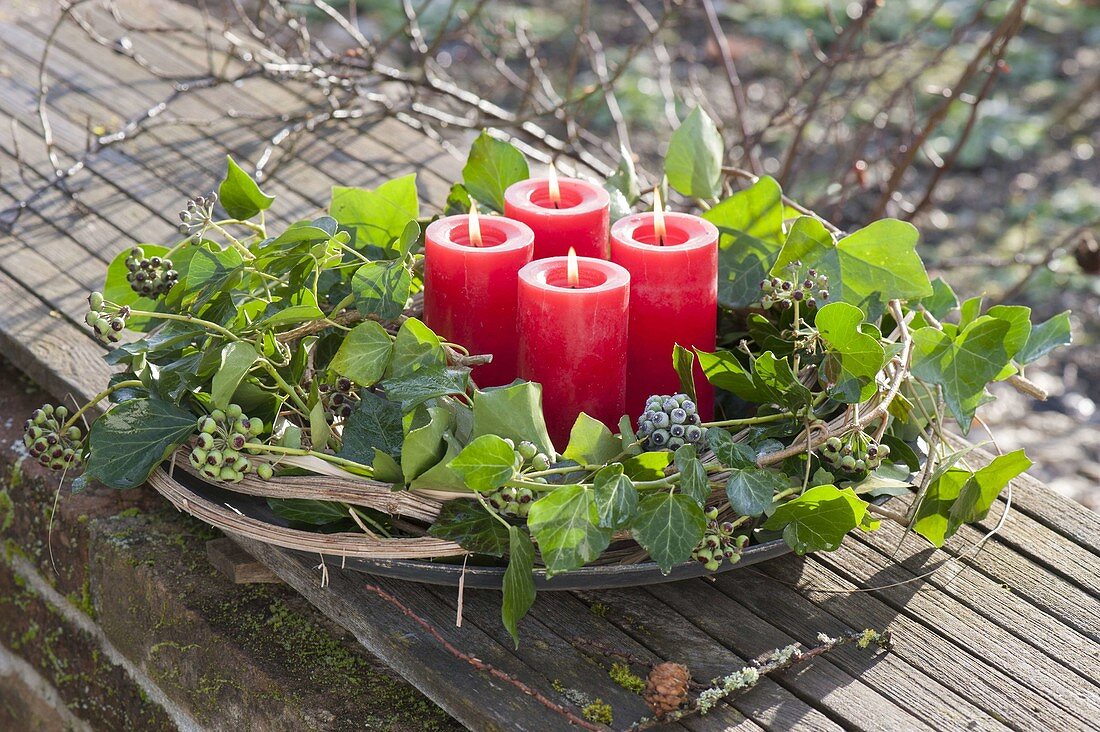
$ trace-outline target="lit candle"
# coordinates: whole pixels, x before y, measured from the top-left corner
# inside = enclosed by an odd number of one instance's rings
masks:
[[[594,183],[573,178],[558,178],[552,165],[546,178],[535,178],[517,182],[508,187],[505,192],[505,216],[527,223],[535,233],[535,259],[566,255],[568,249],[574,248],[579,256],[608,259],[608,233],[610,222],[610,197],[606,190]]]
[[[443,338],[466,347],[473,354],[492,354],[493,362],[475,368],[471,376],[479,386],[498,386],[512,382],[518,375],[516,329],[518,270],[532,259],[534,234],[525,224],[501,217],[478,217],[475,206],[471,204],[471,213],[441,218],[429,224],[425,232],[424,317],[426,325]]]
[[[519,271],[519,370],[521,378],[543,384],[543,408],[550,436],[559,450],[563,450],[574,422],[581,411],[615,429],[624,411],[627,357],[627,335],[630,275],[624,268],[605,260],[579,257],[571,249],[568,256],[534,260]]]
[[[715,350],[717,318],[717,228],[709,222],[688,214],[664,211],[656,191],[654,212],[630,215],[617,221],[611,230],[611,260],[631,272],[631,290],[627,386],[627,406],[634,419],[642,413],[648,395],[671,394],[681,391],[680,381],[672,362],[673,345],[710,351]],[[700,417],[705,421],[713,418],[713,389],[696,365],[694,380]]]

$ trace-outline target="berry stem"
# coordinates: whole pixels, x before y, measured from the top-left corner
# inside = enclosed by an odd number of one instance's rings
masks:
[[[64,431],[75,424],[79,418],[83,416],[87,411],[115,392],[124,388],[137,387],[141,387],[145,385],[139,380],[127,380],[114,384],[96,395],[82,407],[73,414],[61,427],[59,431]]]
[[[188,314],[186,315],[172,313],[138,310],[130,309],[130,315],[154,319],[171,320],[182,322],[197,324],[219,334],[228,339],[234,341],[239,341],[243,340],[233,332],[216,323],[198,318]]]
[[[373,470],[370,466],[333,455],[302,448],[292,448],[274,445],[248,443],[247,449],[283,455],[297,456],[316,457],[332,464],[342,467],[351,468],[356,471]]]
[[[274,365],[264,357],[259,362],[268,372],[283,391],[294,401],[296,406],[306,414],[308,414],[310,410],[296,388],[290,385],[278,372]]]
[[[226,219],[215,222],[211,222],[211,226],[216,226],[223,227],[227,225],[239,225],[248,228],[260,236],[266,236],[266,230],[262,225],[250,221],[234,219]]]
[[[246,260],[251,260],[255,258],[251,251],[217,222],[210,221],[209,226],[223,235],[226,239],[241,255]]]
[[[732,427],[762,424],[780,421],[787,419],[794,419],[796,415],[786,412],[755,417],[707,422],[703,422],[700,426],[705,428],[712,427]]]

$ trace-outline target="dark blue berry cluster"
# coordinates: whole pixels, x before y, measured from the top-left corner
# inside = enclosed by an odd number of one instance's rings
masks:
[[[133,291],[142,296],[154,298],[167,293],[175,284],[178,280],[178,273],[173,267],[172,260],[156,256],[146,258],[144,250],[140,247],[134,247],[125,261],[128,270],[127,279]]]
[[[239,482],[255,466],[245,453],[255,454],[254,439],[264,431],[263,420],[246,416],[239,405],[231,404],[225,410],[215,409],[207,416],[200,417],[197,421],[198,435],[189,458],[190,464],[206,478],[233,483]],[[268,462],[260,462],[255,467],[258,476],[266,480],[272,477],[274,470]]]
[[[47,404],[36,410],[24,424],[23,442],[30,454],[41,464],[55,470],[76,469],[82,465],[82,432],[78,426],[65,424],[69,414],[67,407]]]
[[[671,395],[655,395],[648,398],[645,409],[638,421],[638,436],[643,439],[643,446],[651,451],[664,449],[675,450],[686,444],[703,445],[705,434],[695,405],[685,393]]]

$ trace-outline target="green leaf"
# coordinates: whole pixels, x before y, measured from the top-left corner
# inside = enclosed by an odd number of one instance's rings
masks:
[[[473,395],[473,422],[471,436],[476,437],[488,434],[494,434],[511,439],[517,444],[522,441],[529,441],[535,444],[541,452],[552,457],[557,453],[549,437],[541,408],[542,385],[532,382],[520,382],[513,385],[483,389]]]
[[[468,190],[460,183],[456,183],[452,185],[445,202],[443,213],[445,216],[465,214],[469,214],[471,198]]]
[[[377,451],[387,453],[390,457],[399,455],[403,443],[402,413],[399,405],[368,391],[362,391],[359,406],[352,412],[343,429],[343,442],[339,456],[367,465],[375,465]]]
[[[1022,365],[1033,363],[1058,347],[1067,346],[1072,343],[1072,336],[1069,311],[1065,311],[1042,323],[1033,326],[1026,344],[1015,356],[1015,360]]]
[[[411,273],[401,260],[371,261],[359,267],[352,277],[351,288],[356,297],[355,306],[364,315],[373,315],[385,320],[395,320],[401,315],[411,294],[412,282]]]
[[[610,543],[612,531],[600,527],[600,520],[593,489],[579,485],[565,485],[545,494],[531,505],[526,524],[536,542],[545,565],[548,578],[556,574],[578,568],[597,558]]]
[[[721,169],[724,152],[723,140],[715,124],[700,107],[695,107],[671,136],[665,159],[665,173],[671,186],[685,196],[707,199],[716,198],[721,191],[722,173]]]
[[[632,155],[625,147],[620,147],[620,159],[615,171],[606,181],[605,188],[620,192],[628,207],[638,200],[640,196],[640,188]]]
[[[931,295],[922,299],[921,304],[938,320],[942,321],[954,310],[959,307],[959,301],[954,291],[948,283],[938,276],[931,281],[933,291]]]
[[[184,267],[180,271],[180,282],[169,291],[171,296],[182,283],[185,292],[194,297],[196,305],[202,305],[221,293],[231,291],[240,281],[242,275],[243,263],[241,256],[235,249],[211,250],[205,245],[195,246],[191,256]]]
[[[453,427],[454,418],[451,412],[445,409],[436,407],[427,407],[428,422],[422,426],[410,430],[405,436],[401,452],[401,470],[406,479],[412,481],[443,459],[446,452],[446,445],[444,441],[444,434]]]
[[[1013,358],[1027,343],[1031,330],[1031,324],[1030,319],[1031,309],[1025,306],[1011,305],[995,305],[987,310],[987,315],[1007,321],[1010,327],[1006,334],[1004,343],[1006,353]]]
[[[498,212],[504,212],[504,192],[512,184],[530,177],[528,164],[523,154],[510,143],[492,138],[488,133],[483,131],[473,144],[468,158],[462,172],[465,188],[474,199]]]
[[[234,393],[242,380],[260,357],[251,343],[240,341],[236,341],[228,344],[222,349],[220,367],[213,377],[211,387],[211,398],[214,406],[223,409],[228,406]]]
[[[843,302],[833,302],[823,307],[817,312],[815,324],[823,341],[827,344],[830,357],[823,368],[828,379],[833,384],[829,395],[841,402],[852,404],[869,399],[877,390],[876,378],[886,361],[886,352],[879,340],[863,332],[864,313],[858,308]]]
[[[302,289],[286,300],[278,301],[276,305],[277,309],[252,324],[253,329],[273,329],[323,318],[324,314],[317,305],[315,295],[309,289]]]
[[[720,231],[719,247],[718,301],[726,308],[742,308],[758,302],[761,296],[760,282],[766,278],[784,243],[782,192],[779,185],[772,177],[764,176],[749,188],[735,193],[701,215],[716,226]]]
[[[415,173],[387,181],[373,190],[334,186],[328,212],[340,225],[354,234],[353,246],[360,250],[370,246],[385,250],[391,250],[391,244],[400,237],[408,223],[418,218],[419,210]]]
[[[449,467],[459,475],[467,486],[474,490],[484,492],[495,490],[512,478],[515,473],[515,451],[501,437],[489,434],[478,437],[472,441],[449,463]]]
[[[775,402],[779,395],[753,377],[753,373],[743,365],[739,359],[731,351],[719,350],[712,353],[696,350],[701,369],[710,383],[716,387],[730,392],[746,401],[764,404]]]
[[[508,552],[510,540],[508,528],[491,514],[476,501],[467,499],[458,499],[445,502],[429,530],[429,535],[436,538],[453,541],[468,551],[478,554],[500,557]]]
[[[264,194],[254,180],[235,162],[231,156],[227,156],[227,171],[225,179],[221,182],[218,192],[219,203],[231,218],[242,220],[250,219],[261,211],[269,209],[275,198]]]
[[[706,436],[708,444],[720,463],[727,468],[755,468],[757,455],[754,450],[745,443],[735,442],[728,431],[719,427],[712,427],[707,430]]]
[[[929,541],[933,546],[942,547],[944,542],[954,531],[949,531],[949,517],[952,506],[972,474],[965,469],[951,468],[943,471],[931,481],[918,510],[911,529]]]
[[[725,489],[732,509],[739,515],[754,517],[761,515],[772,504],[775,493],[789,488],[789,481],[786,475],[774,470],[749,467],[732,469]]]
[[[838,547],[847,533],[863,523],[868,504],[857,496],[851,488],[839,489],[832,485],[822,485],[810,489],[798,497],[778,507],[762,528],[769,530],[783,529],[784,538],[796,553],[800,555],[815,551],[833,551]]]
[[[390,363],[393,350],[393,339],[380,324],[374,321],[366,321],[356,326],[347,334],[330,363],[330,368],[338,374],[345,376],[361,386],[370,386],[382,379]]]
[[[350,515],[345,507],[338,503],[308,499],[282,499],[268,498],[267,503],[278,516],[293,522],[315,526],[322,526],[349,519]]]
[[[971,322],[953,339],[946,333],[931,327],[920,328],[913,335],[913,375],[926,382],[941,385],[948,406],[964,434],[968,432],[975,413],[982,401],[985,388],[1009,363],[1011,356],[1006,350],[1005,344],[1011,325],[1009,321],[985,315]]]
[[[461,452],[462,446],[450,431],[444,433],[443,438],[446,447],[446,451],[442,459],[417,477],[410,479],[410,488],[468,491],[469,489],[458,474],[449,467],[449,463]]]
[[[598,471],[593,478],[593,486],[600,527],[612,529],[621,529],[630,524],[637,511],[639,499],[638,492],[628,477],[624,475],[622,464],[614,463]]]
[[[167,402],[156,399],[140,398],[118,404],[92,423],[89,434],[90,456],[87,465],[86,474],[110,487],[119,489],[135,487],[143,483],[155,467],[196,430],[196,418],[193,414]]]
[[[674,368],[679,378],[683,393],[687,394],[693,402],[697,400],[697,395],[695,387],[693,369],[695,357],[693,351],[684,348],[678,344],[674,344],[672,358]]]
[[[327,420],[327,414],[324,403],[319,398],[314,404],[309,413],[309,432],[310,442],[314,449],[319,450],[327,449],[332,432],[332,430]]]
[[[672,462],[672,453],[665,451],[654,451],[652,452],[645,452],[631,457],[623,461],[624,473],[633,480],[639,481],[656,480],[664,477],[664,469]]]
[[[440,338],[420,320],[410,317],[403,322],[395,338],[391,375],[410,373],[424,367],[444,367],[448,363]]]
[[[668,574],[673,567],[688,560],[693,549],[703,537],[706,524],[705,514],[699,504],[689,496],[678,493],[670,494],[662,491],[642,498],[632,529],[633,537],[650,555],[664,574]]]
[[[622,454],[622,443],[620,438],[612,434],[603,423],[581,412],[572,428],[568,445],[563,453],[564,458],[575,461],[580,465],[602,465]]]
[[[410,411],[427,400],[443,396],[465,394],[469,380],[469,369],[459,368],[427,367],[408,374],[387,379],[381,384],[388,396],[401,402],[404,412]]]
[[[753,377],[755,383],[771,392],[771,402],[786,407],[789,411],[795,412],[809,405],[813,401],[813,396],[809,389],[799,381],[785,358],[778,357],[770,351],[764,351],[753,363]]]
[[[986,466],[974,472],[964,485],[956,501],[952,504],[948,517],[947,537],[951,535],[963,524],[982,520],[986,517],[994,501],[1011,480],[1023,473],[1031,467],[1032,462],[1026,455],[1023,448],[997,457]]]
[[[702,463],[696,456],[695,445],[685,444],[676,450],[674,457],[677,469],[681,472],[680,485],[681,491],[702,506],[710,496],[711,489],[706,471]]]
[[[800,261],[799,279],[811,268],[828,277],[829,300],[839,300],[861,308],[874,320],[888,300],[930,297],[934,291],[915,248],[920,235],[910,223],[889,219],[876,221],[834,243],[832,237],[819,220],[811,217],[801,217],[794,223],[772,270],[773,275],[791,279],[787,266]]]
[[[519,645],[518,624],[533,604],[536,596],[536,590],[533,577],[534,561],[534,548],[529,537],[519,527],[512,526],[508,528],[509,538],[509,563],[505,573],[502,585],[503,595],[501,611],[502,621],[512,638],[518,650]]]

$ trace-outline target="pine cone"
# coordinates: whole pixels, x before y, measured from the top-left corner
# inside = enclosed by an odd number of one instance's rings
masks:
[[[688,689],[690,678],[690,674],[686,666],[671,662],[666,662],[657,665],[653,668],[648,677],[643,697],[646,703],[658,718],[662,718],[667,714],[680,708],[688,700]]]

